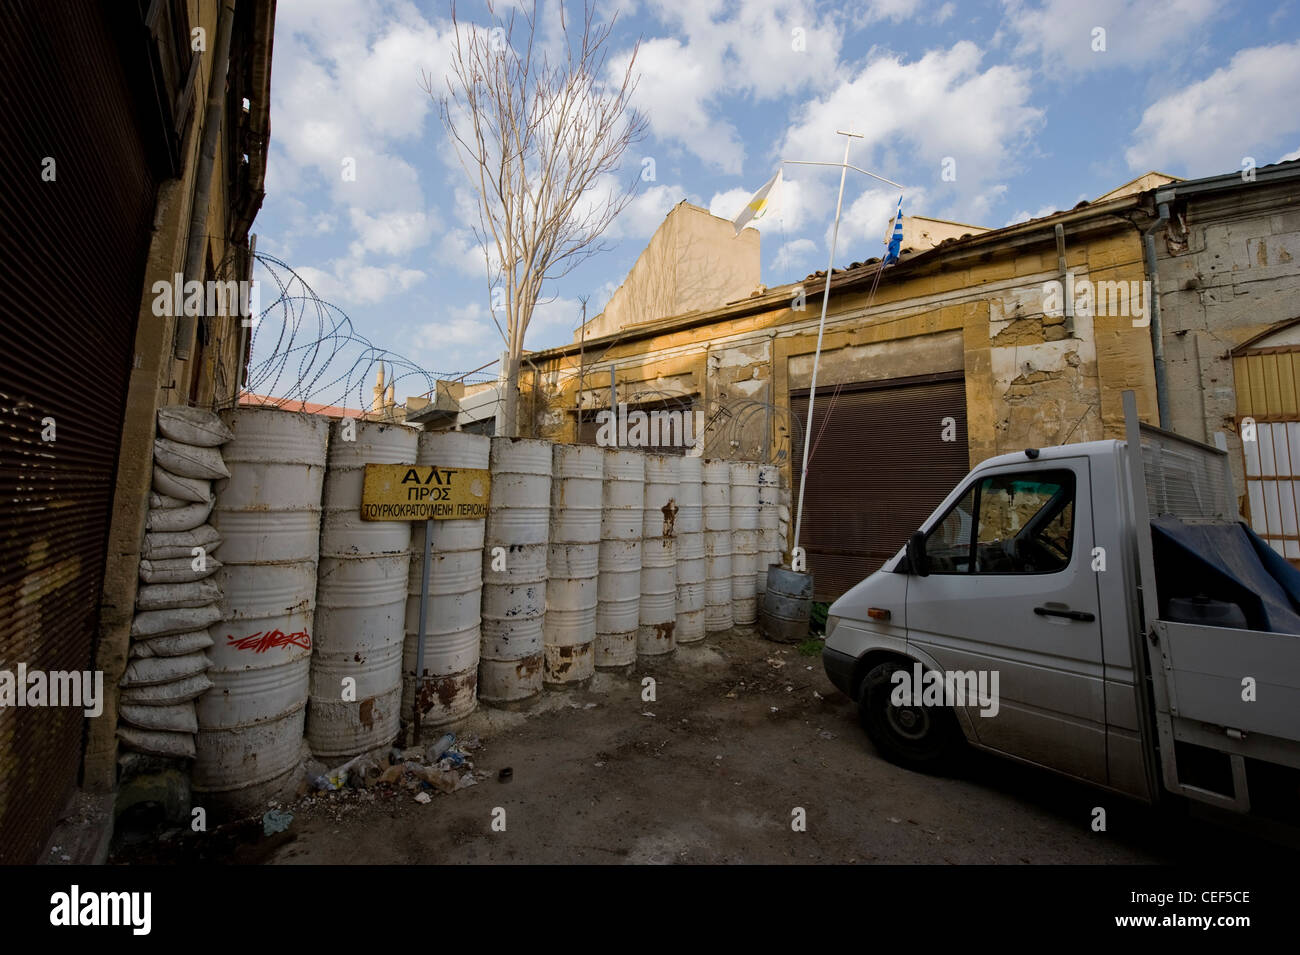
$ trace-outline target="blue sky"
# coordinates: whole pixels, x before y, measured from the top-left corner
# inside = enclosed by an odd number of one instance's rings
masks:
[[[844,145],[836,130],[850,127],[866,137],[854,143],[851,161],[904,185],[904,212],[995,227],[1069,207],[1152,169],[1190,178],[1237,170],[1248,155],[1260,165],[1300,155],[1300,1],[1078,0],[858,0],[854,2],[751,0],[599,0],[601,18],[618,12],[610,59],[624,60],[639,37],[637,106],[649,121],[648,135],[626,154],[622,177],[639,182],[638,195],[606,235],[611,250],[593,257],[547,292],[524,342],[530,351],[572,341],[585,295],[590,317],[600,311],[671,206],[685,198],[730,219],[785,158],[839,161]],[[458,374],[495,359],[504,346],[492,321],[484,258],[472,235],[474,199],[420,75],[445,76],[450,26],[448,3],[401,0],[279,0],[275,35],[267,196],[254,228],[260,250],[287,262],[370,341],[437,375]],[[776,212],[761,221],[763,282],[772,287],[825,267],[838,174],[786,166],[787,184]],[[898,192],[850,173],[837,265],[876,255]],[[370,391],[354,374],[349,395],[338,385],[313,399],[356,402]],[[485,2],[470,0],[459,5],[461,19],[489,24]],[[541,0],[541,30],[554,30],[557,0]],[[263,322],[254,361],[266,358],[275,323]],[[427,390],[422,377],[398,381],[398,399]],[[955,161],[955,181],[941,177],[945,157]],[[654,181],[640,179],[646,158],[654,159]],[[344,159],[355,160],[355,181],[342,177]],[[323,381],[344,372],[340,359]]]

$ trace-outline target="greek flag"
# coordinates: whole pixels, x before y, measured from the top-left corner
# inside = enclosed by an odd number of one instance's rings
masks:
[[[885,265],[896,263],[899,257],[903,236],[902,215],[901,208],[902,198],[900,194],[898,208],[894,219],[892,236],[889,241],[887,253],[884,261]]]

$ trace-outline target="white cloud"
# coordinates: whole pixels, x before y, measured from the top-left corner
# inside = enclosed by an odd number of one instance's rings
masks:
[[[867,6],[867,19],[872,20],[888,19],[892,22],[897,23],[915,16],[921,5],[921,0],[870,0]]]
[[[1032,213],[1025,210],[1019,210],[1003,225],[1010,226],[1023,222],[1044,217],[1059,211],[1058,207],[1049,204],[1040,207]]]
[[[780,247],[772,260],[772,267],[780,273],[788,272],[793,266],[813,261],[818,249],[816,243],[806,238],[800,238],[787,243]]]
[[[681,185],[652,185],[641,189],[620,214],[606,234],[609,239],[622,238],[647,239],[657,230],[670,211],[680,202],[692,198]]]
[[[412,339],[416,347],[440,353],[447,347],[479,344],[486,349],[488,345],[494,346],[488,351],[499,350],[496,346],[502,339],[483,304],[475,302],[458,307],[454,306],[448,307],[446,316],[417,328]]]
[[[937,182],[942,162],[949,157],[955,161],[956,181],[937,184],[931,203],[946,203],[945,208],[928,210],[928,214],[965,219],[980,218],[986,213],[991,185],[1012,173],[1042,124],[1043,111],[1028,104],[1031,94],[1029,71],[1000,64],[981,69],[982,52],[970,41],[961,41],[948,50],[934,50],[910,64],[897,55],[878,55],[823,98],[812,101],[796,111],[800,119],[786,134],[782,156],[839,160],[843,149],[834,133],[848,123],[866,139],[854,141],[850,162],[888,176],[892,169],[932,168]],[[824,192],[806,205],[815,209],[825,203]],[[815,179],[825,188],[828,176]]]
[[[328,271],[312,266],[294,267],[297,273],[321,299],[345,310],[351,306],[377,304],[392,296],[405,292],[426,278],[425,273],[393,264],[381,267],[360,265],[345,260],[332,261]]]
[[[747,153],[734,125],[718,113],[721,99],[742,96],[765,102],[809,89],[821,89],[833,82],[844,30],[834,14],[819,11],[812,0],[796,0],[776,7],[767,0],[658,0],[650,6],[660,21],[674,29],[671,37],[654,37],[641,44],[634,71],[641,73],[634,103],[648,118],[651,132],[662,140],[676,143],[724,173],[739,173]],[[611,58],[611,75],[621,76],[630,51]]]
[[[527,335],[527,346],[534,349],[542,346],[539,342],[543,339],[551,341],[568,341],[581,322],[582,304],[577,298],[557,297],[539,299],[532,316]],[[591,307],[593,303],[589,300],[587,314],[589,319],[596,314]]]
[[[1003,183],[989,184],[985,189],[973,196],[962,206],[963,214],[960,220],[975,225],[981,225],[989,220],[993,208],[1003,202],[1009,190],[1007,185]]]
[[[1279,162],[1288,162],[1296,159],[1300,159],[1300,148],[1297,149],[1280,157]]]
[[[359,209],[354,208],[349,211],[351,223],[359,238],[350,246],[350,253],[358,259],[368,252],[378,252],[401,256],[428,243],[436,223],[435,219],[428,213],[420,211],[399,211],[385,212],[372,216]]]
[[[849,204],[842,214],[836,261],[837,268],[846,262],[884,255],[890,223],[898,209],[899,191],[887,186],[880,186],[863,191]],[[909,186],[903,192],[903,215],[919,214],[927,208],[928,194],[925,187]],[[830,240],[830,226],[826,231],[826,242]]]
[[[1241,50],[1227,64],[1203,80],[1160,99],[1146,109],[1125,157],[1131,169],[1184,170],[1192,175],[1207,175],[1241,168],[1243,156],[1273,154],[1300,131],[1300,112],[1295,107],[1300,98],[1300,42]]]
[[[738,187],[715,194],[709,203],[708,208],[711,214],[726,219],[734,219],[741,211],[752,196],[755,190]],[[753,227],[760,230],[767,228],[769,224],[767,217],[752,223]]]
[[[690,151],[724,172],[733,173],[740,171],[745,151],[735,128],[730,122],[718,119],[710,108],[710,101],[720,92],[722,84],[721,63],[700,55],[674,38],[655,38],[643,44],[637,54],[634,70],[641,74],[633,99],[633,105],[647,117],[650,129],[658,138],[678,141]],[[611,70],[619,76],[626,68],[627,56],[613,59]]]
[[[435,105],[420,86],[422,68],[440,77],[445,71],[450,33],[425,20],[412,5],[371,0],[323,0],[317,3],[283,3],[277,14],[272,113],[275,127],[268,179],[285,199],[296,197],[311,204],[319,227],[343,217],[357,233],[350,250],[353,259],[375,252],[401,256],[429,242],[434,223],[424,201],[418,171],[398,150],[423,134]],[[344,178],[345,168],[355,172],[355,178]]]
[[[1040,56],[1044,71],[1052,75],[1063,69],[1074,71],[1135,65],[1159,58],[1172,49],[1187,46],[1187,39],[1213,17],[1222,4],[1220,0],[1166,0],[1158,4],[1145,0],[1090,0],[1086,4],[1073,0],[1045,0],[1037,4],[1020,0],[1003,0],[1004,12],[1011,32],[1018,37],[1017,54]],[[1099,27],[1104,30],[1105,52],[1094,51],[1094,30]]]

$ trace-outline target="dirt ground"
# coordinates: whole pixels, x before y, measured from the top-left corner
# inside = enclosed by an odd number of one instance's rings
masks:
[[[598,674],[587,688],[545,694],[531,709],[520,713],[482,707],[456,731],[479,734],[484,746],[473,755],[476,768],[491,774],[479,784],[418,803],[410,791],[379,789],[311,795],[289,807],[295,817],[287,832],[265,839],[256,823],[199,836],[174,834],[171,854],[155,842],[154,861],[170,854],[199,861],[288,864],[531,863],[1167,863],[1246,862],[1281,850],[1172,810],[1153,810],[1006,760],[977,756],[961,778],[936,778],[906,771],[880,759],[858,725],[855,705],[830,685],[816,657],[736,629],[639,668],[631,677]],[[1093,832],[1090,825],[1094,806],[1107,809],[1107,832]],[[654,678],[654,701],[642,701],[643,678]],[[806,819],[806,831],[794,831],[798,808]],[[505,766],[513,770],[509,782],[497,778]]]

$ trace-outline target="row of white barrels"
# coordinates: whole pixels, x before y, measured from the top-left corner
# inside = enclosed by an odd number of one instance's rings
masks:
[[[331,437],[326,419],[262,408],[242,408],[222,416],[236,436],[223,450],[232,478],[219,483],[212,521],[223,537],[221,580],[225,621],[214,635],[212,690],[199,699],[195,790],[244,796],[251,805],[285,782],[298,763],[304,732],[314,754],[330,759],[390,743],[418,705],[424,725],[432,727],[463,719],[481,699],[498,705],[529,699],[547,685],[581,684],[598,668],[618,669],[703,639],[706,633],[754,622],[756,599],[768,562],[779,558],[776,469],[751,464],[456,433],[419,433],[402,425],[338,421]],[[419,464],[493,471],[488,519],[433,521],[423,672],[416,671],[425,524],[362,521],[359,514],[366,463]]]

